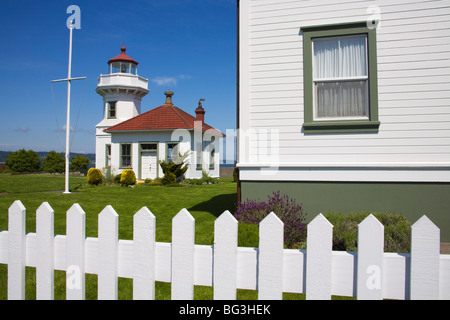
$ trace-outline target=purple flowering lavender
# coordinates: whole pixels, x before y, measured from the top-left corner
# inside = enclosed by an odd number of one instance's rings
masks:
[[[295,199],[291,199],[286,195],[280,196],[280,191],[275,191],[272,196],[268,196],[268,201],[266,202],[249,200],[238,203],[236,211],[234,215],[237,220],[242,223],[259,224],[270,212],[274,212],[284,223],[284,242],[287,247],[291,247],[295,244],[305,240],[306,236],[306,227],[305,218],[306,214],[303,212],[303,208],[301,204],[297,204]]]

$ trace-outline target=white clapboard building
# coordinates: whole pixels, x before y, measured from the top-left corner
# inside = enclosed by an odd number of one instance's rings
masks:
[[[441,237],[450,242],[450,1],[394,0],[367,1],[347,0],[320,0],[316,1],[294,0],[240,0],[239,4],[238,143],[239,192],[240,200],[253,199],[265,200],[274,191],[279,190],[296,198],[312,218],[322,212],[380,211],[403,213],[414,221],[425,213],[442,229]]]

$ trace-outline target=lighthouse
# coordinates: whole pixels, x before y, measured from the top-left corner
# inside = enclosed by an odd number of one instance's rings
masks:
[[[103,74],[99,76],[96,92],[103,97],[103,119],[96,127],[96,167],[111,167],[111,135],[104,130],[137,116],[141,113],[141,99],[149,93],[148,86],[148,79],[142,77],[138,75],[138,62],[130,57],[126,53],[126,48],[122,45],[120,54],[108,61],[108,74]]]
[[[180,155],[186,155],[185,159],[188,169],[185,173],[184,178],[201,178],[205,170],[210,177],[220,177],[219,163],[220,157],[219,140],[225,136],[205,122],[205,116],[206,110],[203,105],[204,99],[200,99],[194,115],[188,113],[176,106],[175,93],[170,90],[164,92],[165,102],[160,106],[141,113],[141,99],[148,94],[148,80],[139,76],[137,70],[138,62],[126,55],[126,47],[121,47],[121,54],[108,61],[108,74],[99,76],[96,92],[103,97],[103,119],[96,127],[96,168],[103,170],[108,167],[114,176],[126,170],[133,170],[138,180],[161,179],[165,174],[159,164],[160,161],[176,161]]]

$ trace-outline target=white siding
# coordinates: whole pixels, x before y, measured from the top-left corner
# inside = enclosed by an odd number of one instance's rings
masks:
[[[175,133],[169,130],[167,131],[137,132],[119,132],[111,135],[110,142],[112,147],[111,154],[111,162],[113,170],[115,174],[121,173],[124,169],[120,167],[121,156],[120,145],[125,143],[132,145],[131,149],[132,157],[132,165],[131,169],[135,172],[137,178],[140,179],[140,170],[139,166],[141,162],[140,159],[141,155],[139,151],[139,144],[147,142],[154,142],[158,143],[158,160],[165,160],[166,154],[166,144],[170,142],[175,142],[180,141],[180,137],[179,132],[183,133],[187,139],[180,142],[180,151],[183,155],[186,151],[190,151],[190,157],[186,158],[189,165],[189,169],[186,173],[186,178],[202,178],[202,171],[196,169],[196,152],[194,144],[194,135],[192,131],[182,130]],[[218,140],[215,156],[215,163],[214,170],[209,170],[209,166],[205,166],[206,170],[211,177],[219,177],[220,144]],[[209,142],[211,139],[207,133],[203,135],[200,134],[195,138]],[[203,159],[209,162],[209,153],[205,150]],[[164,175],[160,166],[158,165],[160,179]],[[97,147],[97,154],[101,155],[101,147]],[[102,168],[105,166],[98,165],[97,168]],[[101,141],[97,140],[99,146]],[[103,162],[105,160],[103,155]]]
[[[351,164],[368,167],[372,164],[401,167],[405,164],[444,168],[446,175],[444,180],[449,181],[448,169],[450,165],[450,1],[388,0],[377,1],[333,0],[310,1],[294,0],[240,0],[240,125],[241,133],[262,128],[278,130],[280,138],[279,166],[306,167],[312,163],[327,163],[333,166]],[[301,129],[304,121],[303,98],[303,67],[301,26],[308,26],[363,21],[370,17],[368,7],[372,5],[376,5],[381,9],[380,24],[377,30],[378,94],[380,128],[377,134],[304,134]],[[258,153],[258,144],[244,145],[240,143],[239,163],[244,167],[258,167],[263,162],[249,155]],[[244,169],[242,178],[247,177]]]

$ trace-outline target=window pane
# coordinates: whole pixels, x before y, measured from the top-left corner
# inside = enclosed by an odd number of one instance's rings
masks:
[[[176,143],[170,143],[167,145],[168,151],[168,158],[167,160],[168,162],[173,161],[177,161],[178,159],[178,144]]]
[[[141,144],[141,149],[144,150],[157,150],[157,145],[155,144]]]
[[[351,36],[322,38],[313,39],[314,61],[314,79],[345,78],[367,76],[367,60],[366,35],[359,35],[355,36]]]
[[[122,167],[131,167],[131,145],[129,144],[123,144],[122,147]]]
[[[113,102],[109,102],[108,105],[108,118],[116,118],[116,103],[115,101]]]
[[[120,71],[120,62],[116,62],[112,64],[112,73],[119,73]]]
[[[130,63],[128,63],[122,62],[121,64],[121,68],[120,72],[123,73],[129,73],[129,69]]]
[[[137,74],[136,70],[137,72],[136,65],[135,64],[131,64],[131,74],[135,75]]]
[[[347,82],[332,82],[316,83],[316,118],[350,117],[368,117],[367,86],[366,81],[351,81]]]

